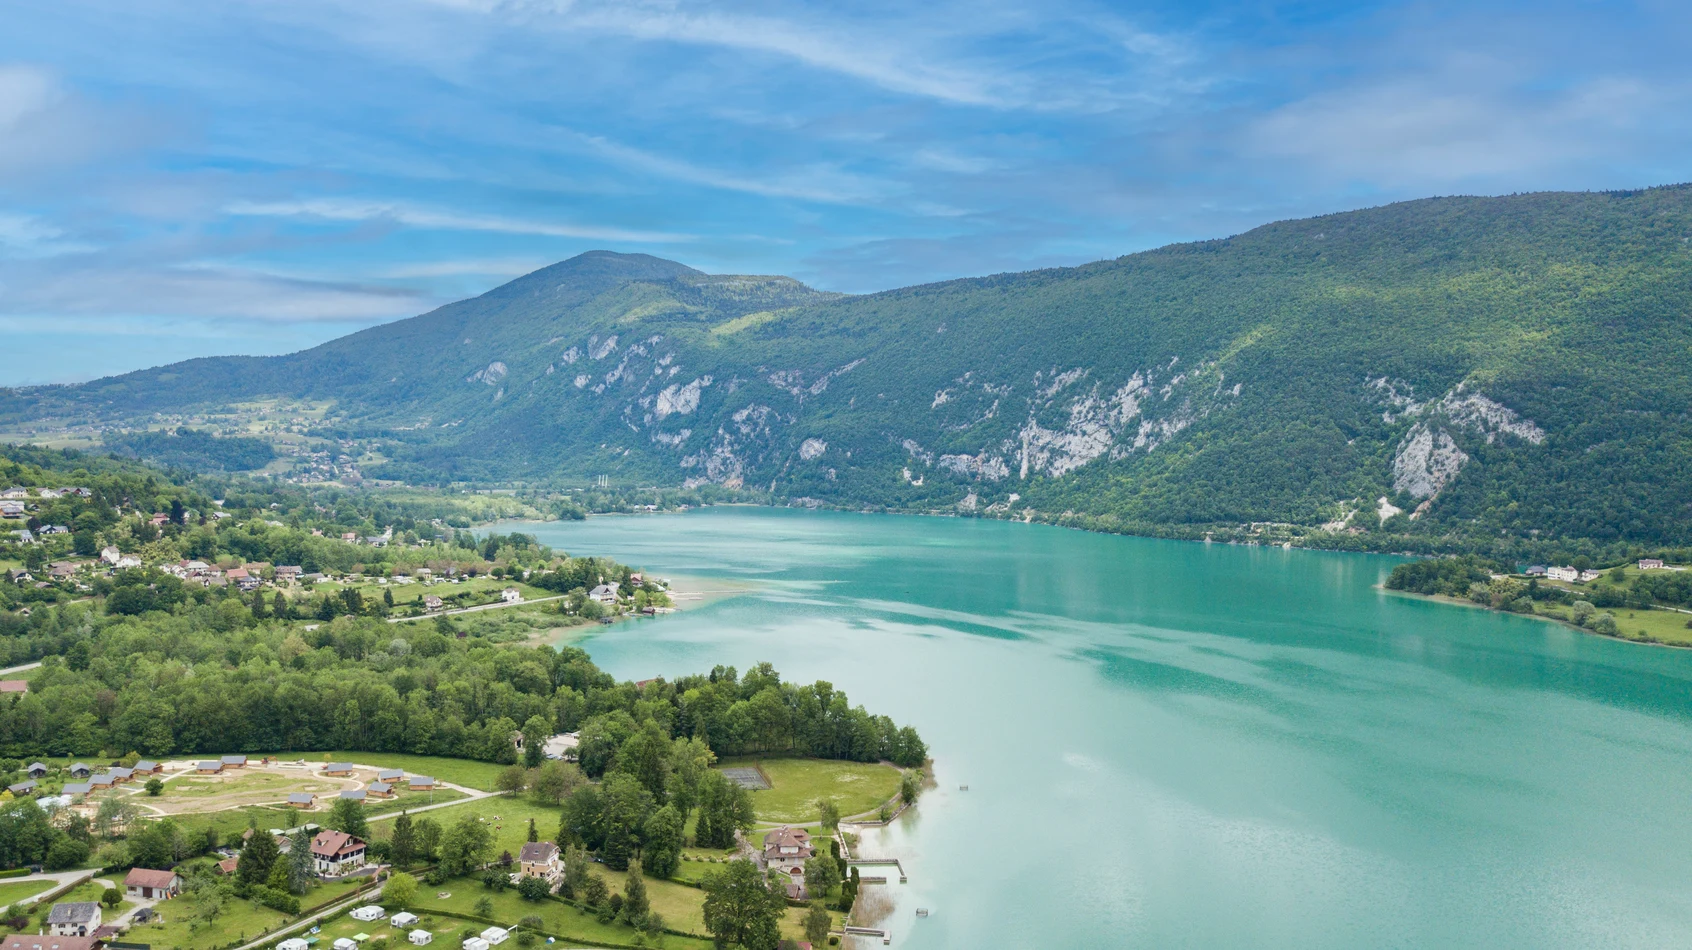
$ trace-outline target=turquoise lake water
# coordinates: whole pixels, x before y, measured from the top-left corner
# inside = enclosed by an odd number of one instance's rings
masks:
[[[938,783],[913,814],[865,840],[866,852],[900,857],[911,882],[886,888],[898,904],[887,920],[896,947],[1563,948],[1692,946],[1692,653],[1604,640],[1538,621],[1392,595],[1375,588],[1396,561],[1390,558],[1134,539],[1003,522],[717,507],[680,515],[607,517],[574,523],[511,525],[569,553],[607,555],[706,590],[745,584],[752,590],[667,617],[599,628],[578,642],[619,679],[667,676],[771,660],[789,681],[828,680],[871,710],[917,726],[932,749]]]

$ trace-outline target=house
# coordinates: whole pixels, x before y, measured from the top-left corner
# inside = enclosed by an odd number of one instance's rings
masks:
[[[80,762],[76,762],[71,765],[69,771],[73,777],[82,778],[87,778],[91,773],[90,767],[85,764]]]
[[[312,840],[311,848],[317,872],[324,875],[337,875],[363,866],[365,862],[366,842],[340,831],[326,830],[318,833]]]
[[[135,774],[142,774],[149,775],[162,773],[163,769],[161,764],[152,760],[139,760],[136,764],[133,770]]]
[[[808,892],[805,886],[803,869],[798,866],[784,869],[775,870],[771,871],[771,882],[780,884],[784,889],[788,898],[795,900],[804,900],[808,898]]]
[[[142,566],[142,562],[139,557],[132,555],[122,555],[114,565],[115,568],[120,569],[136,568]]]
[[[55,903],[47,916],[49,933],[55,936],[91,936],[101,925],[102,915],[101,906],[97,901]]]
[[[126,896],[133,898],[154,899],[170,899],[180,894],[180,879],[173,871],[135,868],[128,873],[124,881]]]
[[[225,755],[221,757],[222,764],[227,768],[244,768],[248,763],[248,757],[243,754],[236,754],[234,755]]]
[[[522,594],[515,588],[509,587],[501,590],[501,600],[505,603],[518,603],[522,601]]]
[[[114,784],[121,784],[132,779],[134,774],[134,770],[126,767],[113,767],[109,772],[112,776],[114,780]]]
[[[287,800],[287,804],[291,807],[302,808],[311,808],[315,806],[315,794],[307,792],[290,793]]]
[[[85,796],[90,792],[91,788],[90,783],[67,783],[62,788],[63,795],[68,796]]]
[[[233,874],[238,870],[239,862],[239,857],[231,857],[219,862],[216,866],[219,873],[225,875],[229,875]]]
[[[366,790],[369,795],[385,798],[389,798],[393,796],[393,787],[390,783],[380,782],[374,782],[369,785]]]
[[[108,564],[116,565],[122,557],[122,553],[114,546],[107,546],[100,551],[100,560]]]
[[[339,793],[339,799],[362,802],[366,800],[366,790],[344,790]]]
[[[51,579],[57,581],[69,579],[77,573],[78,566],[75,562],[60,561],[50,564],[48,573]]]
[[[380,905],[367,905],[351,911],[349,916],[357,920],[368,922],[379,920],[386,916],[385,910]]]
[[[435,781],[432,777],[424,776],[413,776],[408,781],[408,788],[412,791],[431,791],[435,786]]]
[[[204,760],[197,763],[196,770],[198,774],[221,774],[224,768],[224,764],[219,760]]]
[[[810,834],[804,830],[785,826],[767,833],[764,838],[761,857],[766,869],[786,871],[797,867],[802,873],[804,862],[815,855],[815,850],[810,841]]]
[[[563,871],[558,847],[550,842],[530,842],[523,845],[519,855],[520,872],[523,876],[540,877],[555,885],[562,876]]]
[[[25,569],[14,569],[7,572],[7,576],[10,581],[15,584],[25,584],[33,581],[35,576]]]
[[[298,581],[303,574],[303,568],[299,566],[279,566],[275,568],[275,578],[278,583],[293,583]]]
[[[61,937],[38,935],[8,935],[0,939],[0,950],[94,950],[99,943],[94,936],[72,937]]]
[[[323,774],[333,776],[345,776],[350,775],[353,770],[353,766],[351,763],[337,762],[326,764],[323,769]]]
[[[29,688],[27,680],[0,680],[0,694],[12,693],[21,694],[27,693]]]
[[[1638,569],[1642,571],[1664,569],[1665,565],[1661,559],[1649,558],[1644,558],[1637,562]]]
[[[1581,572],[1574,567],[1562,566],[1553,566],[1546,569],[1546,575],[1549,579],[1570,582],[1578,581]]]
[[[12,518],[22,517],[25,513],[25,506],[22,502],[14,501],[0,502],[0,516]],[[24,540],[33,540],[33,534],[32,536]],[[18,536],[22,537],[21,532]]]
[[[404,770],[396,769],[384,769],[379,771],[377,777],[380,782],[389,783],[395,783],[404,779]]]
[[[419,946],[423,946],[429,944],[433,939],[432,935],[429,931],[418,929],[414,929],[408,935],[408,939],[411,944]]]
[[[480,938],[490,946],[497,945],[508,939],[509,935],[509,930],[495,926],[491,926],[480,933]]]
[[[18,783],[8,786],[7,789],[14,797],[23,797],[33,795],[37,787],[37,783],[31,779],[23,782]]]
[[[16,500],[28,498],[28,489],[20,486],[13,486],[0,492],[0,499],[11,500]]]
[[[68,526],[62,525],[45,525],[36,533],[40,536],[50,536],[71,534],[71,532]]]
[[[150,520],[150,524],[155,527],[160,527],[170,522],[170,515],[163,513],[155,513]]]
[[[620,584],[616,582],[601,584],[593,588],[588,594],[588,598],[607,606],[613,605],[616,601]]]
[[[443,609],[444,603],[439,596],[431,595],[426,595],[423,599],[424,606],[428,610],[433,611]]]
[[[90,778],[89,784],[92,789],[97,790],[109,789],[117,783],[116,779],[111,773],[107,772],[95,775]]]
[[[1527,576],[1534,577],[1544,577],[1547,573],[1547,567],[1544,565],[1530,565],[1524,572]]]
[[[417,922],[419,918],[414,914],[402,911],[393,915],[389,920],[390,925],[397,928],[401,928],[409,926]]]
[[[30,764],[27,768],[26,773],[31,778],[41,778],[45,776],[48,771],[48,767],[43,763],[38,761]]]
[[[1584,583],[1590,582],[1599,578],[1602,572],[1595,570],[1582,570],[1578,576],[1578,581]]]

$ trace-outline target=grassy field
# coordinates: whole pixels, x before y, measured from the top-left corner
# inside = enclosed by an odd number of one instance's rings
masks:
[[[51,881],[31,881],[29,882],[14,882],[0,883],[0,906],[9,906],[15,902],[49,890],[56,885]]]
[[[540,840],[552,840],[557,834],[561,812],[560,808],[536,805],[525,798],[499,796],[467,802],[462,805],[430,811],[423,816],[438,822],[446,829],[467,813],[475,815],[490,825],[494,833],[495,857],[507,849],[516,855],[527,840],[528,820],[533,816]],[[393,816],[371,821],[373,833],[379,838],[391,835]]]
[[[843,818],[875,811],[898,792],[901,776],[899,769],[884,764],[796,758],[724,759],[722,766],[760,765],[771,782],[771,789],[751,792],[757,820],[770,823],[811,823],[817,820],[816,801],[826,798],[836,801]]]
[[[151,944],[157,950],[198,950],[228,943],[238,937],[255,938],[261,933],[280,928],[295,919],[247,900],[230,898],[225,901],[222,912],[209,926],[194,927],[190,919],[191,905],[186,899],[179,898],[156,905],[160,919],[133,927],[126,938],[132,942]],[[337,900],[354,890],[361,881],[320,884],[301,897],[303,907],[312,907]]]
[[[553,901],[530,902],[522,899],[512,890],[495,893],[470,880],[458,879],[438,888],[421,885],[415,903],[416,912],[424,917],[423,928],[436,933],[435,945],[454,945],[470,934],[459,933],[467,927],[479,932],[483,926],[449,918],[430,918],[431,908],[471,914],[476,902],[484,896],[494,904],[493,918],[505,926],[513,925],[522,917],[533,914],[542,917],[547,931],[569,938],[624,945],[634,944],[635,932],[629,927],[617,924],[601,924],[590,913]],[[707,950],[712,944],[706,939],[665,935],[663,946],[668,950]],[[335,936],[349,935],[340,933],[341,921],[336,921]],[[670,921],[671,929],[687,929]],[[448,928],[454,928],[451,938],[444,936]],[[444,899],[437,896],[442,891],[451,895]],[[378,930],[363,930],[375,936]],[[695,891],[700,901],[704,892]],[[346,917],[346,923],[358,924]],[[324,927],[326,935],[332,929]]]
[[[427,775],[442,781],[480,790],[493,791],[496,777],[505,766],[479,761],[398,753],[350,751],[301,753],[310,762],[344,761],[381,768],[403,769],[409,775]]]
[[[707,933],[703,917],[704,890],[677,882],[647,878],[645,882],[652,908],[662,914],[669,928],[703,935]],[[782,936],[787,939],[802,940],[804,908],[789,908],[782,923]],[[604,868],[599,868],[613,893],[623,893],[626,876]],[[831,911],[835,928],[840,927],[840,914]],[[698,865],[715,871],[723,869],[723,865]],[[685,862],[683,868],[692,862]]]

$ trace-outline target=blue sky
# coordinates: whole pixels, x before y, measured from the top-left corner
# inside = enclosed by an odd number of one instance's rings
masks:
[[[51,2],[0,9],[0,353],[0,385],[82,379],[206,354],[286,352],[477,292],[593,247],[653,253],[713,272],[790,274],[824,289],[861,292],[932,280],[1095,260],[1177,241],[1228,235],[1268,221],[1438,194],[1633,187],[1692,179],[1692,73],[1685,64],[1692,19],[1687,3],[1106,3],[1036,2],[694,3],[687,0],[392,0],[189,3]]]

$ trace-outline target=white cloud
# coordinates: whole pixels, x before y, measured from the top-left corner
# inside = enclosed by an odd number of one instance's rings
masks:
[[[174,317],[277,321],[338,321],[371,322],[416,314],[439,302],[411,290],[293,279],[259,271],[227,267],[123,267],[96,266],[0,271],[0,313],[24,316]]]
[[[386,221],[414,228],[437,230],[483,231],[581,239],[654,243],[673,243],[694,240],[692,235],[597,226],[564,224],[520,219],[501,216],[464,214],[416,207],[398,203],[329,198],[284,201],[236,201],[225,206],[224,210],[232,215],[312,218],[337,221]]]
[[[17,258],[38,258],[94,250],[92,245],[66,239],[63,231],[34,216],[0,211],[0,257]]]
[[[662,177],[728,190],[765,196],[844,204],[864,203],[887,198],[892,190],[891,185],[844,171],[833,165],[819,164],[794,172],[782,172],[763,177],[733,175],[615,142],[603,137],[568,133],[592,152],[626,167],[635,167]]]
[[[532,272],[556,262],[550,259],[530,258],[500,258],[496,259],[455,259],[404,263],[381,269],[372,276],[387,279],[404,279],[461,276],[518,276]]]

